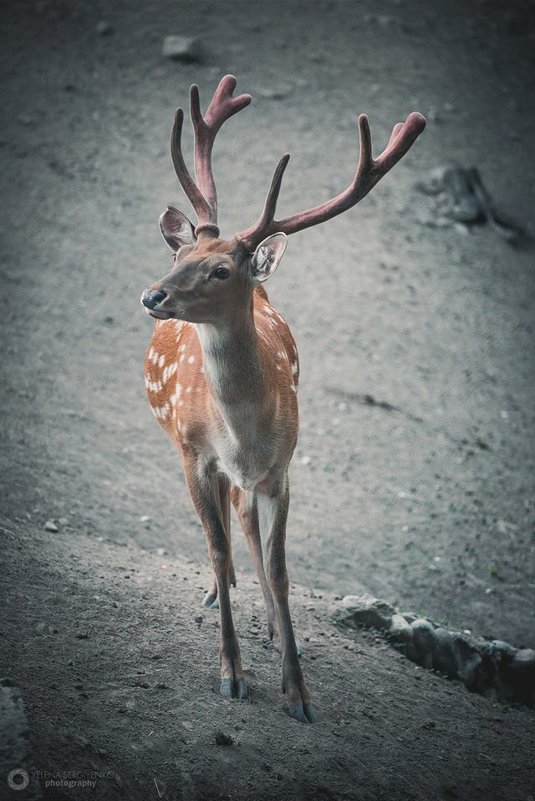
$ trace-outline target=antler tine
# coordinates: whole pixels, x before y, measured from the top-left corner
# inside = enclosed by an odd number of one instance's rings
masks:
[[[236,78],[231,75],[226,75],[221,80],[215,92],[203,118],[200,107],[199,89],[197,85],[192,85],[190,91],[190,98],[191,116],[195,134],[195,174],[198,187],[206,201],[209,210],[208,219],[204,221],[215,225],[217,221],[217,194],[212,172],[211,160],[212,150],[216,135],[224,122],[250,104],[252,97],[247,94],[238,95],[235,99],[232,95],[237,83]]]
[[[197,84],[190,87],[190,108],[195,137],[195,182],[185,163],[182,151],[181,141],[184,113],[180,107],[176,112],[171,137],[171,155],[177,176],[186,195],[192,204],[198,218],[197,233],[201,232],[203,228],[212,235],[218,235],[217,220],[217,195],[211,167],[211,155],[216,134],[225,121],[248,105],[252,99],[250,95],[244,94],[234,98],[232,93],[236,85],[236,78],[229,74],[221,79],[203,119],[200,107],[199,90]]]
[[[407,153],[426,126],[426,120],[424,116],[418,112],[411,112],[404,123],[397,123],[394,127],[390,139],[386,148],[376,160],[375,164],[379,172],[381,177],[389,171]]]
[[[186,195],[190,201],[200,221],[208,220],[210,209],[206,200],[201,193],[193,180],[185,163],[183,156],[181,145],[181,138],[184,114],[183,109],[179,107],[175,114],[171,137],[171,155],[176,174],[183,189]]]
[[[375,160],[372,155],[372,145],[370,128],[367,116],[362,113],[358,119],[360,141],[359,158],[354,179],[348,188],[332,199],[318,206],[290,216],[278,221],[274,219],[275,209],[283,173],[289,157],[285,156],[279,163],[274,175],[263,212],[257,223],[235,236],[248,250],[253,250],[264,237],[276,232],[282,232],[288,235],[321,223],[342,213],[358,203],[375,185],[407,152],[427,125],[425,119],[419,112],[411,112],[404,123],[397,123],[393,129],[387,147]]]
[[[271,183],[261,215],[255,224],[245,231],[237,235],[237,239],[243,243],[245,247],[252,250],[263,237],[264,232],[270,232],[275,225],[274,218],[278,198],[280,191],[283,175],[290,158],[290,154],[285,154],[280,160],[273,175]]]

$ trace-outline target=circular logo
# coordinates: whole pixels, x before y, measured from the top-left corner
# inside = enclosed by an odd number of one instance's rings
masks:
[[[27,771],[21,768],[14,769],[8,774],[7,779],[8,786],[13,790],[17,791],[26,789],[30,782],[30,777]]]

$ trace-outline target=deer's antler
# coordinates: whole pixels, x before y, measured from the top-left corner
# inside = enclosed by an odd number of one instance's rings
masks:
[[[419,112],[411,112],[404,123],[398,123],[394,126],[387,147],[375,160],[372,155],[371,133],[367,116],[362,113],[358,119],[360,138],[360,153],[355,177],[348,188],[332,199],[318,206],[279,220],[274,219],[282,178],[290,157],[287,153],[281,158],[273,176],[262,214],[255,224],[235,236],[248,250],[253,251],[263,238],[277,232],[282,232],[288,235],[323,222],[344,212],[360,201],[375,185],[407,152],[424,129],[426,124],[425,118]]]
[[[200,108],[199,90],[197,85],[192,85],[190,91],[190,108],[195,137],[195,182],[192,178],[183,158],[181,146],[181,137],[184,113],[181,108],[177,109],[171,136],[171,154],[176,173],[182,187],[196,213],[198,222],[196,233],[204,231],[216,236],[220,233],[217,224],[217,194],[212,172],[211,158],[213,146],[217,133],[224,122],[250,104],[252,97],[246,93],[234,98],[232,95],[237,83],[235,76],[227,75],[221,79],[203,118]]]

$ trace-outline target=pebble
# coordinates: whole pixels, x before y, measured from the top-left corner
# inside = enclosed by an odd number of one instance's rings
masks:
[[[390,627],[392,616],[395,611],[391,605],[372,596],[368,595],[361,596],[345,596],[342,601],[342,605],[346,613],[347,622],[351,621],[356,626],[361,626],[383,630]]]
[[[478,688],[480,676],[479,675],[481,666],[483,661],[479,653],[475,652],[462,666],[460,673],[460,677],[468,690],[476,691]]]
[[[162,48],[162,54],[165,58],[185,62],[196,62],[200,61],[201,55],[201,46],[200,39],[193,37],[188,37],[173,35],[165,37]]]
[[[535,650],[529,649],[520,649],[515,654],[512,661],[512,667],[514,671],[521,672],[531,672],[535,679]]]
[[[97,23],[96,28],[97,34],[100,36],[104,36],[112,34],[114,30],[113,26],[106,20],[102,20]]]
[[[292,91],[292,87],[288,85],[282,85],[277,87],[261,88],[257,90],[257,95],[265,99],[269,99],[278,100],[283,99],[289,95]]]
[[[215,741],[217,745],[222,746],[230,746],[234,743],[234,738],[230,735],[225,734],[221,732],[217,732],[215,736]]]
[[[414,660],[420,664],[427,668],[431,668],[433,661],[433,653],[435,644],[434,631],[433,625],[427,620],[419,618],[411,624],[413,636],[412,644],[414,651]]]
[[[388,634],[392,640],[402,643],[406,643],[410,641],[413,635],[411,625],[402,614],[396,613],[392,616]]]
[[[55,533],[59,532],[59,528],[58,527],[52,520],[47,520],[44,525],[44,529],[49,532]]]
[[[441,672],[446,674],[451,677],[458,677],[459,666],[450,633],[447,629],[440,627],[434,630],[435,646],[433,656],[433,667]]]

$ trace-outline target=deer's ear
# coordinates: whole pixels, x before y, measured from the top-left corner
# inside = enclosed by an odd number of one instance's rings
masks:
[[[275,233],[262,241],[256,249],[252,257],[251,262],[253,277],[260,282],[267,280],[277,268],[287,246],[287,236],[283,233]]]
[[[168,206],[165,212],[160,216],[159,223],[162,235],[173,252],[177,252],[180,247],[187,244],[194,244],[196,240],[193,226],[189,219],[180,211],[172,206]]]

